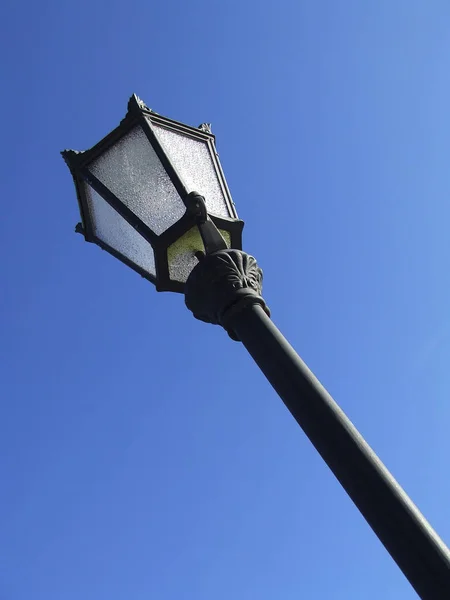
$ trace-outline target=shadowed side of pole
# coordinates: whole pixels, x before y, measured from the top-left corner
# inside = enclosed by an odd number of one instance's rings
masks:
[[[224,250],[208,256],[193,271],[186,285],[186,303],[196,317],[205,321],[222,325],[233,338],[242,342],[294,417],[416,591],[423,600],[450,600],[450,551],[378,458],[353,425],[272,322],[261,294],[262,274],[254,258],[235,250]]]

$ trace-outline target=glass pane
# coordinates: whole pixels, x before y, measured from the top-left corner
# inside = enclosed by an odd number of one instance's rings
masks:
[[[185,211],[185,206],[141,127],[137,126],[104,153],[89,166],[92,173],[148,226],[158,235],[181,218]]]
[[[169,247],[167,252],[169,269],[169,276],[172,281],[185,282],[192,270],[198,262],[195,253],[199,251],[204,251],[204,245],[199,231],[197,227],[193,227],[188,231]],[[219,230],[223,237],[228,247],[231,247],[231,238],[229,232],[224,230]]]
[[[124,219],[94,190],[86,183],[85,188],[94,234],[102,241],[110,246],[115,250],[122,254],[136,265],[153,275],[156,273],[154,255],[151,245]]]
[[[204,196],[208,212],[218,216],[229,218],[233,217],[227,206],[207,143],[162,127],[152,123],[154,132],[189,191],[196,191]]]

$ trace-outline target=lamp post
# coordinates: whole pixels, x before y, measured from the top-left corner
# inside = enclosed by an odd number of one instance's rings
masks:
[[[215,142],[208,123],[194,128],[161,116],[150,109],[134,94],[129,101],[127,114],[118,127],[87,152],[67,150],[62,153],[74,179],[82,221],[76,229],[89,242],[95,243],[155,284],[157,290],[184,293],[186,304],[197,319],[222,326],[234,340],[242,342],[301,427],[421,598],[425,600],[450,600],[450,551],[391,475],[346,416],[274,325],[262,295],[262,272],[253,257],[242,251],[243,222],[238,219],[215,149]]]

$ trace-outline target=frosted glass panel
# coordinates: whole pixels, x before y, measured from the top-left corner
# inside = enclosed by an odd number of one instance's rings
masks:
[[[204,245],[199,231],[197,227],[193,227],[168,248],[167,252],[169,269],[169,276],[171,280],[184,283],[187,279],[192,270],[198,262],[195,253],[199,251],[204,251]],[[229,231],[219,230],[229,248],[231,245],[231,240]]]
[[[156,273],[154,255],[151,245],[94,190],[87,184],[85,184],[85,190],[92,222],[94,233],[99,239],[110,246],[147,272],[153,275]]]
[[[196,191],[204,196],[208,212],[218,216],[233,218],[228,208],[215,170],[214,165],[207,143],[173,131],[152,123],[154,132],[186,186],[188,191]]]
[[[92,173],[147,225],[158,235],[181,218],[185,211],[185,206],[182,201],[141,127],[137,126],[126,135],[89,166]]]

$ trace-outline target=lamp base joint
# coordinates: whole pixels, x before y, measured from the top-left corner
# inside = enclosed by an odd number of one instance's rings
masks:
[[[207,254],[192,271],[186,283],[185,290],[185,299],[186,305],[196,318],[205,322],[221,325],[228,333],[233,340],[240,341],[233,330],[233,316],[249,305],[256,304],[261,305],[270,317],[270,313],[261,295],[263,274],[254,257],[240,250],[232,249],[226,249]]]

